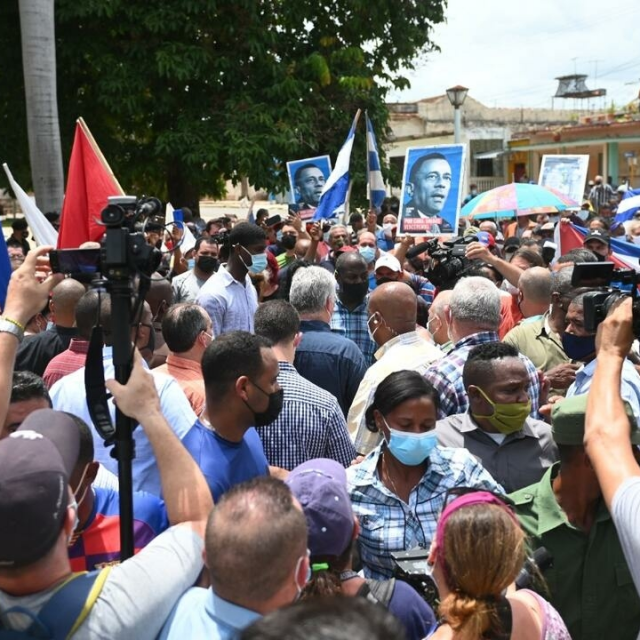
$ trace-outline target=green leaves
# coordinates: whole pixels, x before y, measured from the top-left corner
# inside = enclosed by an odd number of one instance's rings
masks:
[[[444,20],[444,0],[159,0],[56,0],[58,95],[63,146],[68,160],[75,119],[82,114],[126,191],[171,195],[175,206],[193,204],[176,200],[185,194],[218,195],[222,178],[245,176],[257,187],[277,191],[287,187],[285,161],[327,153],[335,159],[358,107],[368,110],[382,145],[389,117],[385,103],[388,89],[409,86],[400,70],[409,68],[417,55],[435,48],[430,39],[432,26]],[[28,166],[17,0],[0,1],[0,44],[6,55],[0,68],[3,90],[0,94],[0,157],[9,160],[17,178],[26,182],[24,168]],[[352,155],[353,203],[365,203],[364,121]]]

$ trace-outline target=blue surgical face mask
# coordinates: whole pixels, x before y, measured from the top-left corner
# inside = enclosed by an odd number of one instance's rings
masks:
[[[187,260],[188,269],[191,270],[195,267],[195,258],[191,258]]]
[[[268,266],[268,262],[266,253],[251,255],[252,264],[248,268],[251,273],[258,274],[262,273]]]
[[[429,456],[437,444],[437,437],[435,431],[431,431],[423,433],[410,433],[401,431],[391,428],[383,416],[383,419],[389,431],[389,439],[387,442],[387,446],[392,455],[400,462],[408,466],[416,466],[424,462]]]
[[[259,274],[263,272],[268,266],[268,262],[266,252],[259,254],[252,254],[244,247],[240,245],[241,252],[245,252],[250,258],[252,262],[251,265],[247,265],[241,254],[239,255],[240,259],[249,272],[255,274]]]
[[[369,264],[375,260],[375,254],[376,252],[374,248],[369,246],[359,246],[358,249],[360,254],[365,260]]]

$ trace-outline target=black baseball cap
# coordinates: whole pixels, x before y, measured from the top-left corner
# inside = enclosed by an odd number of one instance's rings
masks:
[[[521,242],[519,238],[515,237],[510,237],[505,240],[503,246],[503,251],[508,252],[513,252],[520,248]]]
[[[27,566],[43,558],[52,548],[60,533],[69,503],[69,480],[77,463],[80,447],[79,431],[72,417],[68,414],[50,409],[41,409],[30,414],[16,431],[0,442],[0,567],[16,567]]]
[[[594,229],[588,233],[584,240],[584,244],[591,240],[597,240],[602,242],[608,245],[610,244],[610,237],[607,233],[600,229]]]

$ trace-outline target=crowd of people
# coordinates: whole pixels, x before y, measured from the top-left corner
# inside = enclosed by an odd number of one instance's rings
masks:
[[[380,212],[352,213],[347,225],[304,221],[293,211],[285,218],[260,210],[247,222],[229,216],[204,223],[185,209],[185,221],[196,238],[195,246],[182,253],[183,228],[147,227],[147,243],[169,248],[143,299],[137,301],[129,323],[134,365],[126,385],[115,381],[114,342],[120,322],[108,292],[50,271],[47,247],[30,248],[26,224],[18,222],[8,243],[13,271],[0,323],[0,570],[0,637],[99,638],[339,639],[344,638],[587,640],[598,638],[633,640],[640,634],[640,541],[636,515],[640,506],[640,358],[632,298],[625,297],[594,327],[591,287],[574,280],[576,265],[607,261],[613,235],[640,237],[640,222],[615,227],[604,199],[557,218],[522,216],[512,222],[462,220],[465,255],[442,277],[443,258],[430,256],[423,243],[398,233],[398,201],[388,197]],[[133,557],[121,556],[118,463],[93,421],[97,367],[104,369],[111,421],[118,409],[139,424],[133,431]],[[558,224],[587,226],[583,246],[558,257],[543,249]]]

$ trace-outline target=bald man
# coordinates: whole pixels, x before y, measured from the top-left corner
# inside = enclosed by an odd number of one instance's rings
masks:
[[[429,309],[428,318],[427,329],[436,345],[439,346],[443,353],[447,353],[450,349],[452,345],[449,335],[449,325],[447,317],[447,313],[452,292],[451,290],[443,290],[437,295]]]
[[[51,359],[68,348],[72,338],[77,336],[78,332],[75,326],[75,309],[78,302],[85,292],[85,287],[77,281],[71,278],[66,278],[52,290],[50,306],[51,312],[50,318],[55,323],[51,329],[25,338],[17,351],[15,370],[20,371],[31,371],[42,377],[45,369]]]
[[[402,370],[413,370],[423,374],[430,364],[442,357],[442,353],[438,347],[419,336],[416,330],[417,298],[411,287],[402,282],[390,282],[378,286],[370,296],[368,305],[369,329],[379,348],[375,354],[376,362],[367,371],[359,387],[348,415],[348,428],[358,454],[366,455],[378,445],[381,437],[379,433],[373,433],[367,429],[365,422],[365,413],[372,400],[379,383],[391,373]]]
[[[151,285],[144,299],[148,304],[150,308],[151,318],[151,323],[153,330],[153,338],[146,351],[147,355],[143,354],[151,369],[165,364],[169,351],[162,334],[162,321],[167,310],[173,303],[173,289],[171,283],[159,273],[155,273],[152,278]],[[151,355],[147,357],[150,351]]]
[[[531,318],[538,318],[544,314],[549,308],[551,301],[551,274],[548,269],[541,267],[533,267],[523,272],[518,281],[518,305],[525,319],[524,322]]]

